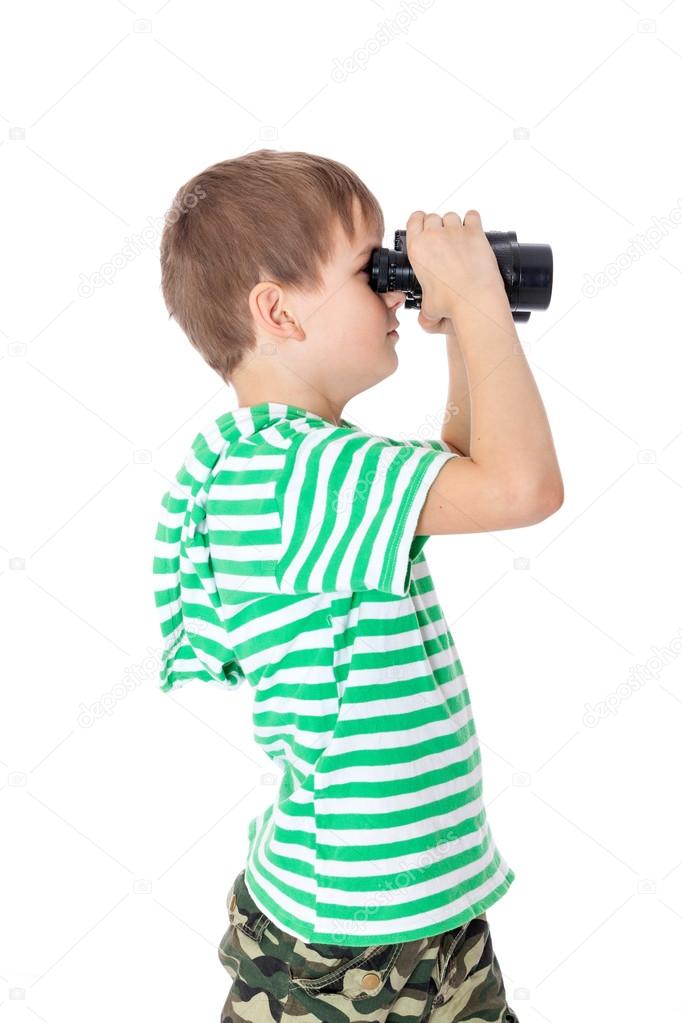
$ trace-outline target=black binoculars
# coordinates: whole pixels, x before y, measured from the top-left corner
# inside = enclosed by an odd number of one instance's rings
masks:
[[[501,232],[492,231],[485,234],[494,252],[515,321],[528,321],[531,310],[546,310],[550,303],[553,278],[553,257],[551,248],[548,244],[518,243],[515,231]],[[406,230],[395,230],[394,249],[380,248],[373,250],[367,269],[370,287],[376,292],[399,291],[406,293],[405,308],[421,308],[422,289],[408,259],[406,248]]]

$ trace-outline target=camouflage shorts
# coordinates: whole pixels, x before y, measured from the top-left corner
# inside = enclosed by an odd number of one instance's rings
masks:
[[[494,952],[485,913],[443,934],[396,944],[357,946],[306,943],[277,927],[256,905],[246,887],[243,869],[236,877],[227,897],[229,925],[219,945],[219,959],[233,981],[219,1020],[223,1023],[428,1023],[520,1023],[508,1004],[500,969]]]

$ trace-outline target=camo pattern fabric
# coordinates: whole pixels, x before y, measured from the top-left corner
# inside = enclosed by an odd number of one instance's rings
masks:
[[[219,960],[233,981],[219,1020],[224,1023],[392,1023],[519,1023],[518,1017],[508,1005],[500,969],[493,947],[485,913],[454,929],[438,935],[397,944],[358,946],[306,943],[277,927],[255,904],[244,882],[244,869],[236,877],[227,896],[229,925],[219,945]]]

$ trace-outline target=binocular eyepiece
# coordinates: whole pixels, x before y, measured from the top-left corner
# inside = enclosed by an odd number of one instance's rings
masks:
[[[485,234],[494,252],[504,284],[514,321],[528,322],[531,310],[546,310],[550,304],[553,279],[553,253],[548,244],[518,243],[515,231],[503,232],[492,231]],[[370,286],[376,292],[401,291],[407,295],[405,308],[421,308],[422,289],[408,259],[406,248],[406,230],[395,230],[394,249],[380,248],[373,250],[367,269]]]

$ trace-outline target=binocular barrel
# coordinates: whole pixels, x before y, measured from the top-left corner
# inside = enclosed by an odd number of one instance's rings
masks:
[[[519,243],[515,232],[484,232],[495,254],[514,320],[525,322],[529,319],[531,311],[547,309],[550,304],[553,280],[553,256],[551,246],[543,243]],[[395,234],[394,249],[380,248],[373,251],[368,266],[370,285],[376,292],[401,291],[407,295],[405,308],[421,308],[422,292],[421,286],[409,262],[406,249],[406,230],[397,230]]]

